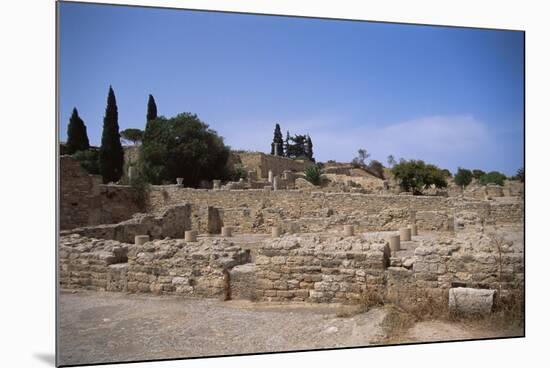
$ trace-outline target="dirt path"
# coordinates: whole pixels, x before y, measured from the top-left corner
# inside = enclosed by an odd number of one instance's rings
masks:
[[[282,304],[253,303],[242,301],[221,301],[209,299],[193,299],[174,296],[160,296],[117,293],[80,291],[76,292],[62,291],[60,298],[60,329],[59,336],[61,364],[75,364],[204,356],[313,349],[410,342],[470,339],[504,335],[456,323],[436,321],[418,323],[398,336],[387,336],[384,327],[384,321],[388,313],[388,308],[376,308],[360,314],[353,314],[353,308],[326,304]]]
[[[131,295],[120,293],[88,292],[62,293],[60,299],[60,360],[62,364],[92,363],[133,360],[282,351],[350,346],[363,346],[375,343],[382,337],[381,323],[386,313],[384,309],[374,309],[366,313],[344,318],[336,317],[343,309],[334,306],[318,305],[265,305],[234,301],[228,302],[167,296]]]

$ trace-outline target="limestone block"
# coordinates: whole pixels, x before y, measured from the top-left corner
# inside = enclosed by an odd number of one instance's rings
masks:
[[[496,290],[488,289],[479,289],[459,287],[449,289],[449,308],[451,312],[456,312],[461,314],[474,315],[486,315],[491,313],[494,301]]]

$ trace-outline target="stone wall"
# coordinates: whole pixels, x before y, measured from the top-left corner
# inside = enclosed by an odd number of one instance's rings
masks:
[[[181,204],[164,208],[153,213],[147,214],[140,213],[136,214],[129,220],[123,221],[117,224],[109,224],[77,228],[60,232],[61,235],[78,234],[82,236],[91,238],[116,240],[121,242],[132,243],[136,235],[148,235],[154,239],[161,239],[166,237],[179,238],[184,238],[184,231],[192,229],[191,212],[191,204]]]
[[[244,168],[248,171],[255,171],[258,178],[267,178],[269,170],[273,171],[273,175],[280,175],[287,170],[298,172],[303,172],[308,167],[315,165],[309,161],[295,160],[279,156],[269,155],[259,152],[234,152],[239,157]]]
[[[132,188],[128,186],[112,185],[103,185],[100,176],[90,175],[81,167],[79,162],[75,160],[70,156],[60,156],[60,184],[59,188],[60,208],[60,226],[62,230],[92,225],[116,223],[127,219],[141,210],[135,200],[135,194]]]
[[[523,221],[523,203],[517,200],[497,201],[481,201],[433,196],[407,196],[348,193],[313,192],[298,190],[267,191],[263,190],[200,190],[170,186],[154,186],[150,192],[150,204],[152,209],[171,204],[189,201],[193,203],[218,207],[222,213],[222,221],[225,225],[232,226],[236,232],[246,232],[259,233],[268,231],[271,225],[280,225],[284,227],[289,223],[298,221],[302,232],[313,232],[337,227],[347,223],[357,225],[359,231],[395,230],[410,223],[410,212],[417,212],[417,227],[422,230],[446,230],[455,212],[466,211],[475,212],[487,223],[519,223]]]
[[[61,237],[59,254],[60,274],[60,285],[64,288],[80,288],[96,290],[163,293],[193,296],[227,298],[229,294],[228,274],[230,269],[249,260],[249,253],[225,240],[212,238],[201,239],[197,242],[186,242],[181,239],[170,239],[150,241],[142,245],[127,244],[112,240],[95,239],[73,234]]]
[[[385,242],[371,243],[360,237],[338,238],[323,238],[319,235],[301,236],[293,235],[264,242],[255,259],[256,266],[255,297],[260,300],[275,301],[343,302],[359,302],[366,292],[382,293],[384,284],[384,270],[389,262],[389,248]]]
[[[61,236],[59,243],[59,280],[61,288],[80,288],[92,290],[126,291],[127,275],[128,264],[127,263],[127,256],[129,244],[125,244],[114,240],[94,239],[83,237],[77,234]]]

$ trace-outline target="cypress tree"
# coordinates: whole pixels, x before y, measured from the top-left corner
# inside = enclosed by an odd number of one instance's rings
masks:
[[[313,159],[313,148],[312,141],[309,135],[307,137],[305,151],[306,151],[306,155],[311,161],[315,161]]]
[[[83,151],[89,149],[89,140],[87,134],[87,130],[83,120],[79,116],[76,107],[75,107],[72,112],[67,131],[68,137],[66,145],[67,153],[72,154],[78,151]]]
[[[271,154],[274,155],[282,156],[283,154],[283,141],[282,134],[280,129],[280,125],[277,123],[275,127],[273,142],[271,146]]]
[[[156,103],[153,96],[150,93],[149,95],[147,107],[147,112],[146,121],[148,122],[157,118],[157,108]]]
[[[115,95],[111,86],[110,85],[108,96],[106,109],[103,126],[101,145],[99,152],[99,169],[104,183],[115,182],[119,180],[122,175],[122,171],[124,156],[123,149],[120,140],[118,121],[118,112]]]
[[[290,155],[289,151],[289,147],[290,135],[288,129],[286,133],[286,138],[284,142],[284,155],[285,157],[289,157]]]

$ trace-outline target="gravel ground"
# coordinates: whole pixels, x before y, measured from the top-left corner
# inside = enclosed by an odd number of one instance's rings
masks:
[[[522,329],[495,329],[483,326],[445,321],[425,321],[416,323],[409,329],[396,336],[388,336],[382,327],[389,310],[384,308],[374,308],[365,313],[355,314],[354,307],[326,304],[287,303],[283,304],[265,303],[253,303],[245,301],[220,301],[212,299],[195,299],[171,296],[63,290],[59,299],[59,364],[66,365],[124,361],[178,358],[285,351],[401,343],[471,339],[524,335]]]
[[[80,291],[76,292],[61,291],[60,299],[59,362],[64,365],[120,361],[174,358],[326,348],[375,344],[384,337],[380,325],[386,314],[385,309],[373,309],[366,313],[343,318],[337,316],[346,309],[341,306],[302,304],[270,305],[240,301],[225,302],[214,300],[185,298],[173,296],[138,295],[118,293]]]

